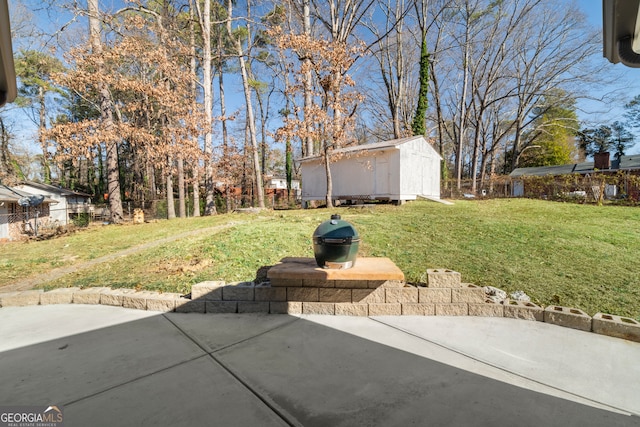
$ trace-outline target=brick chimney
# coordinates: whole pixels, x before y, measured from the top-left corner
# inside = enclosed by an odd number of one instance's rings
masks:
[[[610,153],[608,152],[600,152],[594,154],[594,169],[604,170],[606,169],[610,169],[611,165],[610,160]]]

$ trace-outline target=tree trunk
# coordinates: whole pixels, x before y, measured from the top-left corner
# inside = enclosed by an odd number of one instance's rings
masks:
[[[212,87],[212,65],[211,42],[211,0],[204,0],[204,11],[202,19],[203,45],[203,79],[205,123],[205,171],[206,193],[205,215],[212,215],[216,214],[215,197],[215,180],[213,168],[212,113],[213,98]]]
[[[225,183],[225,208],[227,213],[231,212],[232,208],[231,197],[231,187],[234,183],[232,179],[230,167],[231,162],[228,136],[226,112],[226,103],[224,85],[223,69],[224,59],[224,48],[222,36],[222,31],[218,31],[218,75],[219,91],[221,114],[222,119],[221,123],[222,127],[223,149],[222,160],[223,171],[226,182]]]
[[[106,84],[101,84],[99,87],[101,122],[107,136],[106,141],[106,158],[107,180],[107,187],[109,206],[111,217],[111,222],[116,223],[120,223],[124,220],[121,197],[118,155],[118,145],[113,135],[113,103],[109,89]],[[99,57],[102,52],[101,38],[99,15],[98,0],[88,0],[87,4],[89,14],[90,40],[93,52]],[[97,66],[102,67],[101,59],[99,59]]]
[[[10,185],[13,185],[15,180],[16,180],[15,173],[11,164],[11,156],[8,145],[9,144],[10,136],[4,124],[4,120],[0,115],[0,182]]]
[[[253,110],[251,93],[249,85],[247,69],[246,63],[244,57],[241,40],[234,40],[236,52],[238,56],[239,64],[241,73],[246,106],[247,121],[251,146],[253,162],[254,175],[258,204],[258,208],[265,208],[264,195],[259,156],[259,150],[256,133],[254,112]],[[233,37],[231,25],[232,7],[232,0],[228,0],[227,32],[230,37]]]
[[[186,218],[186,207],[185,188],[184,165],[184,161],[182,155],[179,154],[177,161],[178,186],[179,204],[179,218]]]
[[[304,97],[303,112],[305,118],[307,131],[307,135],[303,143],[302,151],[303,157],[311,157],[314,153],[314,144],[312,136],[312,124],[307,122],[306,118],[310,116],[310,111],[313,105],[313,80],[311,68],[311,61],[309,57],[303,58],[303,69],[305,70],[303,76],[303,95]],[[306,36],[311,37],[311,32],[310,5],[310,0],[303,0],[303,31]]]
[[[326,208],[333,208],[332,193],[332,179],[330,167],[330,151],[329,147],[325,147],[324,152],[324,159],[326,178],[326,183],[327,189],[326,196],[325,201],[326,199]]]
[[[40,85],[38,88],[39,116],[39,120],[38,137],[42,151],[42,156],[43,176],[45,184],[51,184],[51,171],[49,161],[49,155],[47,147],[47,143],[44,137],[43,133],[46,129],[46,109],[44,88]]]
[[[196,66],[197,68],[196,59],[196,47],[195,36],[194,13],[194,9],[193,2],[190,1],[190,6],[189,10],[190,16],[190,66],[191,77],[192,105],[192,109],[195,113],[197,109],[197,101]],[[200,204],[199,181],[199,163],[197,159],[192,166],[193,192],[193,217],[200,217]]]
[[[176,218],[174,198],[173,173],[173,161],[169,158],[167,171],[166,182],[166,187],[167,209],[167,219],[174,219]]]

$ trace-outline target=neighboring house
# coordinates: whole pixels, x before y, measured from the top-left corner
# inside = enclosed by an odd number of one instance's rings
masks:
[[[265,183],[265,188],[278,189],[282,189],[287,190],[287,183],[286,178],[272,177],[268,177]],[[293,179],[291,182],[291,190],[300,190],[300,181]]]
[[[57,202],[45,197],[43,202],[39,206],[33,207],[22,206],[19,201],[35,194],[0,184],[0,240],[16,240],[26,233],[33,233],[37,227],[47,226],[50,220],[49,216],[52,204]]]
[[[593,162],[585,162],[574,164],[551,166],[520,168],[516,169],[509,175],[512,181],[511,194],[514,197],[521,197],[525,195],[526,177],[535,177],[552,176],[556,177],[570,175],[574,174],[586,177],[595,174],[607,174],[612,175],[622,172],[633,175],[640,175],[640,155],[622,156],[618,159],[611,160],[610,153],[597,153]],[[622,192],[635,199],[638,198],[640,190],[631,184],[627,183],[625,188],[619,188],[615,185],[606,185],[605,190],[605,196],[610,198],[615,197]]]
[[[265,181],[265,192],[267,196],[282,198],[287,198],[287,183],[286,178],[274,177],[267,177]],[[291,181],[291,195],[295,200],[299,200],[301,195],[301,186],[300,181],[295,179]]]
[[[330,165],[332,180],[332,199],[337,200],[385,200],[399,203],[408,200],[414,200],[419,197],[440,199],[441,157],[423,136],[417,136],[356,146],[335,150],[333,154],[335,159]],[[322,157],[300,158],[302,181],[302,201],[324,200],[326,196],[326,178],[325,167]]]
[[[91,195],[51,185],[31,182],[23,182],[16,187],[18,190],[32,194],[41,194],[57,203],[50,211],[49,215],[53,224],[63,225],[67,225],[76,217],[81,214],[86,214],[93,215],[94,211],[94,207],[91,203]]]

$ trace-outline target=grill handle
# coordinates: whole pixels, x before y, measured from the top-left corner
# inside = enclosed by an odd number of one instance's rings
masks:
[[[323,243],[332,244],[351,244],[352,242],[352,237],[338,238],[331,238],[317,237],[317,243],[320,244],[325,244]]]

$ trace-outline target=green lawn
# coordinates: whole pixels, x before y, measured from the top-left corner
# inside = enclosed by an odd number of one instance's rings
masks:
[[[448,268],[461,272],[464,281],[483,286],[492,285],[510,292],[521,290],[531,296],[533,301],[542,305],[557,304],[581,308],[592,315],[599,311],[640,318],[640,210],[634,207],[592,206],[519,199],[458,201],[452,206],[426,202],[413,202],[400,207],[350,208],[267,212],[257,215],[221,215],[216,217],[167,221],[141,225],[106,226],[49,241],[0,245],[0,285],[10,283],[33,272],[42,272],[57,266],[73,264],[138,244],[195,229],[203,229],[233,221],[241,223],[222,232],[204,232],[104,263],[90,270],[81,270],[55,282],[46,283],[45,287],[80,286],[105,286],[187,292],[192,284],[206,280],[236,281],[253,279],[259,267],[273,264],[285,256],[313,256],[311,236],[316,226],[335,210],[354,225],[362,237],[360,256],[388,256],[402,269],[410,282],[422,282],[426,268]]]

